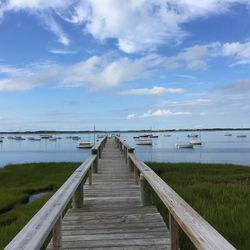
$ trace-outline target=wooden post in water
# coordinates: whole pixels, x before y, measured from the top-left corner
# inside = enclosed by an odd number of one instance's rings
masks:
[[[152,205],[151,196],[151,190],[150,186],[147,181],[141,173],[140,175],[140,182],[141,198],[142,204],[143,206],[147,206]]]
[[[61,229],[62,221],[62,217],[60,216],[55,224],[53,228],[52,239],[53,250],[61,250]]]
[[[171,243],[170,249],[173,250],[179,250],[179,228],[178,224],[174,218],[169,211],[169,222],[170,238],[170,245]]]
[[[79,185],[75,192],[74,196],[73,197],[73,208],[82,208],[83,206],[83,197],[84,199],[83,189],[84,181],[82,180]]]

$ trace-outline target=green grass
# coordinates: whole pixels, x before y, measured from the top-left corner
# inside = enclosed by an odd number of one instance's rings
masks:
[[[79,163],[38,163],[36,164],[29,164],[11,165],[4,168],[0,169],[0,249],[3,249],[7,244],[23,227],[31,218],[74,171],[79,165]],[[31,204],[27,204],[28,199],[30,194],[41,191],[48,191],[48,193]]]
[[[184,199],[188,203],[233,245],[238,249],[246,250],[250,249],[250,238],[249,236],[250,228],[250,167],[245,167],[221,164],[189,164],[183,163],[179,164],[165,163],[146,163]],[[155,202],[159,210],[162,214],[166,222],[168,215],[167,211],[161,202],[154,197]],[[192,249],[191,245],[181,232],[181,241],[182,249]]]

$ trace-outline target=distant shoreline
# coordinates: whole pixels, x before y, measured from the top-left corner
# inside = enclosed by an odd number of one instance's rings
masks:
[[[107,131],[99,130],[93,131],[95,130],[75,131],[54,131],[48,130],[28,131],[6,131],[0,132],[0,134],[70,134],[89,133],[147,133],[152,132],[156,133],[165,132],[185,132],[214,131],[249,131],[250,129],[250,128],[203,128],[199,129],[171,129],[151,130],[113,130]]]

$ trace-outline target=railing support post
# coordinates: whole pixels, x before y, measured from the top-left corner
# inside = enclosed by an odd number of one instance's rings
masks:
[[[98,162],[99,160],[98,151],[94,149],[92,149],[91,153],[93,154],[91,155],[96,155],[96,158],[93,163],[93,173],[98,173]]]
[[[140,182],[141,198],[142,204],[143,206],[147,206],[152,205],[151,196],[151,190],[150,186],[147,181],[141,173],[140,175]]]
[[[134,166],[134,180],[136,185],[140,184],[139,183],[139,177],[140,179],[139,175],[139,172],[136,166]],[[144,180],[146,181],[145,178]]]
[[[53,250],[61,250],[62,246],[61,245],[61,231],[62,219],[61,214],[60,216],[55,224],[53,228],[53,234],[52,238]]]
[[[83,189],[84,181],[82,180],[79,185],[75,192],[74,196],[73,197],[73,208],[82,208],[83,206],[83,202],[84,204],[83,200],[84,196],[83,191],[84,191]]]
[[[132,172],[133,172],[134,168],[134,166],[132,160],[131,161],[130,157],[128,157],[128,163],[129,171]]]
[[[89,185],[92,185],[92,166],[91,166],[88,172],[88,177]]]
[[[170,238],[170,245],[171,243],[170,249],[173,250],[179,250],[179,229],[178,231],[179,227],[178,224],[174,218],[169,211],[169,222]]]

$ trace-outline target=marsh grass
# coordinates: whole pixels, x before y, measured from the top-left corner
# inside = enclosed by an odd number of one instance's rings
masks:
[[[250,228],[250,168],[246,167],[222,164],[196,164],[182,163],[178,164],[166,163],[146,163],[169,185],[188,203],[204,218],[232,244],[238,249],[246,250],[250,249],[250,240],[249,236]],[[154,195],[154,200],[166,223],[168,223],[168,212],[159,199]],[[192,244],[181,234],[181,243],[182,249],[193,249]]]
[[[29,164],[11,165],[4,168],[0,169],[0,249],[3,249],[7,244],[23,227],[53,194],[66,180],[80,164],[78,163],[37,163],[35,164]],[[36,193],[42,191],[48,191],[48,193],[38,199],[31,204],[27,204],[30,194]]]

